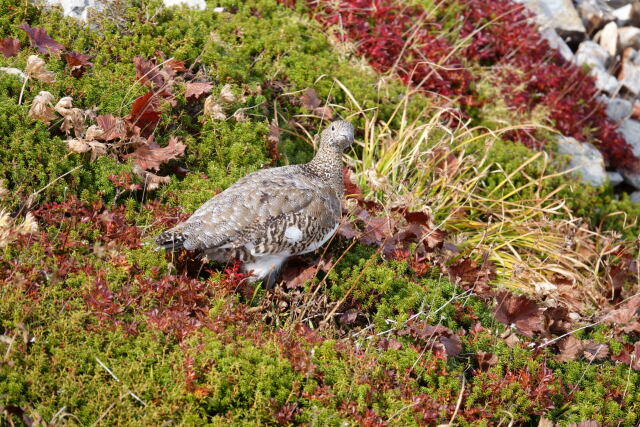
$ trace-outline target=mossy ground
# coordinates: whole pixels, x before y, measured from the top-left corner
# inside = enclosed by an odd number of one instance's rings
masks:
[[[8,191],[1,205],[23,218],[25,206],[33,210],[40,231],[15,237],[0,256],[0,403],[3,425],[19,419],[20,413],[52,423],[142,425],[175,424],[250,425],[298,424],[319,425],[409,425],[446,423],[455,415],[456,425],[535,424],[541,416],[563,424],[590,419],[609,425],[637,425],[640,412],[640,374],[626,365],[612,362],[556,362],[553,348],[532,349],[522,345],[508,346],[501,337],[506,327],[494,319],[490,303],[453,284],[436,264],[418,275],[405,261],[383,259],[377,249],[336,238],[326,256],[336,262],[332,271],[299,289],[277,294],[243,288],[233,267],[223,271],[187,262],[185,254],[166,255],[151,246],[153,237],[245,174],[273,163],[266,141],[274,117],[282,128],[280,164],[306,162],[314,150],[301,128],[316,132],[323,123],[299,102],[302,90],[312,88],[341,115],[353,113],[353,103],[336,82],[343,84],[364,110],[376,108],[381,120],[392,116],[394,106],[407,89],[392,79],[378,76],[359,59],[348,55],[303,14],[270,0],[218,3],[226,12],[163,9],[158,2],[134,3],[98,20],[96,28],[85,27],[53,10],[44,11],[25,2],[0,0],[0,38],[12,36],[29,45],[19,23],[43,28],[65,47],[90,55],[93,67],[80,78],[70,76],[58,55],[46,56],[47,68],[56,73],[56,83],[27,82],[23,105],[17,105],[22,83],[14,76],[0,74],[0,177]],[[172,182],[153,193],[140,190],[122,193],[111,177],[132,172],[132,165],[106,155],[96,159],[68,152],[58,121],[48,126],[27,117],[30,102],[40,90],[74,98],[74,105],[120,116],[127,115],[132,101],[146,91],[136,80],[134,56],[152,57],[159,52],[180,59],[214,83],[214,94],[228,83],[237,94],[244,93],[249,122],[218,121],[202,118],[202,105],[193,106],[178,92],[176,106],[168,106],[154,135],[162,143],[172,136],[180,136],[187,146],[186,156],[162,168]],[[638,228],[626,227],[613,212],[637,215],[638,208],[625,199],[618,201],[610,188],[592,189],[576,182],[561,195],[576,215],[635,237]],[[510,174],[532,153],[524,147],[499,140],[489,156]],[[431,325],[441,325],[460,338],[460,353],[449,358],[442,344],[416,331]],[[608,328],[583,330],[581,338],[610,343],[613,353],[621,352]],[[2,66],[22,68],[33,49],[25,48],[15,58],[1,58]],[[407,114],[419,115],[432,101],[422,95],[414,95]],[[534,162],[513,177],[514,185],[535,175],[544,164]],[[485,370],[474,357],[481,351],[496,354],[498,362]],[[490,110],[475,118],[482,125],[499,122]],[[184,177],[172,174],[174,164],[189,170]],[[568,177],[546,182],[550,192]],[[356,320],[339,320],[350,308]],[[484,184],[488,189],[497,184],[489,179]],[[310,312],[300,317],[300,306]],[[359,126],[361,116],[350,117]]]

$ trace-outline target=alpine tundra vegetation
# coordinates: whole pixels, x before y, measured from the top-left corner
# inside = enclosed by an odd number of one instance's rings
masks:
[[[636,426],[640,420],[640,346],[637,205],[624,190],[606,183],[595,189],[565,169],[570,159],[554,152],[558,133],[598,147],[608,165],[632,172],[637,165],[598,100],[594,80],[582,69],[564,62],[539,34],[522,5],[505,0],[343,1],[207,0],[205,10],[164,6],[159,0],[116,0],[84,21],[62,15],[62,9],[29,1],[0,0],[0,425],[54,425],[376,425],[611,425]],[[340,226],[323,247],[287,260],[273,288],[249,278],[240,261],[204,262],[188,250],[157,251],[155,237],[183,223],[210,199],[216,200],[239,179],[260,170],[309,163],[319,147],[314,137],[337,119],[353,124],[353,144],[342,154]]]

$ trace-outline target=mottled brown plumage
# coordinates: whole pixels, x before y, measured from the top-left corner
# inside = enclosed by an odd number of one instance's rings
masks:
[[[312,161],[306,164],[260,170],[244,177],[197,209],[190,218],[160,235],[156,240],[157,244],[167,249],[182,248],[201,251],[209,258],[221,262],[227,262],[237,258],[243,261],[245,270],[251,273],[254,280],[267,277],[269,282],[273,280],[282,263],[290,256],[311,252],[326,242],[336,230],[341,216],[341,201],[344,191],[342,176],[342,152],[353,143],[353,125],[344,121],[334,121],[320,135],[320,147]]]

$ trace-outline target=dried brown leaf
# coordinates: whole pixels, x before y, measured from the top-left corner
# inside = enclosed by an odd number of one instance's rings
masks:
[[[159,121],[162,113],[159,108],[160,100],[154,91],[150,91],[139,97],[133,102],[131,112],[125,119],[130,125],[140,127],[142,134],[147,135],[151,133]]]
[[[308,88],[304,93],[301,98],[301,104],[309,110],[315,115],[327,120],[331,120],[334,116],[333,111],[330,106],[321,106],[322,103],[314,89]]]
[[[30,118],[44,122],[45,124],[49,124],[55,117],[54,109],[52,103],[54,99],[53,95],[47,91],[42,91],[33,99],[28,115]]]
[[[141,145],[132,153],[125,156],[127,158],[131,158],[137,166],[143,170],[153,169],[158,170],[161,165],[171,160],[183,156],[186,146],[175,137],[170,137],[166,147],[161,147],[156,143],[151,141],[146,144]]]
[[[277,122],[274,117],[269,127],[269,132],[267,136],[267,146],[271,159],[274,164],[279,160],[280,156],[279,150],[280,136],[280,129]]]
[[[190,101],[199,99],[201,96],[210,94],[212,90],[213,84],[209,82],[188,82],[185,86],[185,98]]]
[[[45,69],[45,61],[36,55],[30,55],[27,60],[25,70],[28,76],[37,80],[41,81],[45,83],[51,83],[55,82],[55,74]]]
[[[572,335],[569,335],[559,340],[558,345],[559,354],[556,355],[556,360],[562,362],[566,362],[575,360],[581,355],[583,351],[583,347],[582,343],[580,339],[576,338]]]
[[[72,128],[76,137],[82,137],[84,134],[86,129],[85,120],[85,115],[84,111],[78,108],[74,108],[72,104],[72,97],[62,97],[54,107],[56,112],[63,116],[63,122],[60,129],[68,135]]]
[[[6,57],[11,57],[16,56],[20,49],[20,42],[16,39],[11,37],[7,37],[0,40],[0,52]]]
[[[521,295],[516,295],[506,292],[502,292],[497,297],[497,305],[494,313],[496,320],[507,325],[514,325],[519,332],[527,336],[531,337],[534,333],[543,331],[542,313],[541,309],[536,303]]]
[[[231,103],[236,101],[236,98],[231,89],[231,85],[229,84],[225,84],[221,90],[220,94],[218,98],[220,102],[225,103]]]
[[[583,341],[583,354],[585,358],[589,361],[598,360],[604,359],[609,357],[610,353],[609,349],[608,344],[602,343],[597,343],[593,341],[587,340],[589,341]]]
[[[102,131],[102,134],[95,138],[105,141],[110,141],[116,139],[125,139],[127,136],[126,125],[124,119],[119,117],[115,117],[112,114],[102,115],[96,117],[96,122]]]
[[[223,110],[222,106],[216,102],[216,100],[210,95],[205,99],[204,108],[203,112],[205,116],[209,117],[215,120],[225,120],[227,117]]]
[[[497,364],[498,358],[496,354],[482,351],[478,351],[475,356],[479,367],[481,371],[486,371]]]
[[[141,178],[147,191],[153,191],[161,187],[162,185],[166,185],[170,183],[170,177],[166,176],[159,176],[148,171],[142,169],[135,164],[132,171]]]

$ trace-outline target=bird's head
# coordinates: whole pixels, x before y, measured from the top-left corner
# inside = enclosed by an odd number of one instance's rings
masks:
[[[320,142],[321,146],[329,146],[338,148],[343,151],[349,148],[352,144],[354,140],[354,128],[351,123],[341,120],[338,120],[331,122],[329,126],[320,133]]]

